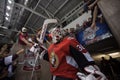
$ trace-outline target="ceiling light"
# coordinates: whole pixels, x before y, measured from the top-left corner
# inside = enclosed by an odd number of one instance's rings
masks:
[[[8,17],[5,17],[6,20],[8,20]]]
[[[98,60],[102,58],[103,57],[105,57],[106,59],[107,55],[103,54],[99,54],[92,57],[97,60]]]
[[[8,27],[0,26],[0,28],[7,29],[8,29]]]
[[[107,55],[114,56],[119,55],[119,52],[114,52],[116,53],[111,53]]]
[[[107,56],[105,54],[101,54],[100,56],[99,54],[99,58]]]
[[[4,36],[4,34],[0,34],[0,36]]]
[[[11,16],[7,13],[6,14],[7,16]]]
[[[12,8],[9,6],[7,6],[7,9],[10,10]]]
[[[13,2],[10,0],[8,0],[8,3],[11,4]]]
[[[24,5],[27,5],[28,1],[29,0],[25,0]]]

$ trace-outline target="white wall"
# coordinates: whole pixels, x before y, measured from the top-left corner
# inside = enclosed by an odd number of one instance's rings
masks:
[[[65,29],[69,28],[67,29],[72,28],[76,28],[76,24],[79,24],[81,26],[86,19],[87,21],[90,16],[91,18],[91,11],[87,12],[89,13],[84,13],[83,15],[79,17],[75,20],[73,21],[65,27],[63,28]]]
[[[84,21],[88,20],[89,17],[91,17],[91,11],[88,11],[88,13],[85,13],[83,14],[79,17],[66,26],[65,25],[64,29],[75,28],[76,28],[76,24],[79,24],[81,26],[82,25]],[[50,32],[53,28],[48,31]]]

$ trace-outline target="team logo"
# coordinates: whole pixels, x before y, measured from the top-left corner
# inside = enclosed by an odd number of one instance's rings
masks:
[[[33,69],[34,68],[36,69],[34,70],[39,70],[41,66],[40,67],[40,63],[38,59],[35,63],[36,56],[38,55],[36,55],[32,52],[27,52],[24,57],[25,57],[25,60],[23,61],[25,61],[23,66],[23,70],[28,71],[32,71]]]
[[[50,57],[50,62],[52,66],[52,67],[56,68],[57,67],[59,63],[57,55],[53,52],[51,52]]]
[[[96,27],[97,28],[93,29],[90,27],[85,29],[84,34],[84,40],[89,39],[94,39],[96,36],[96,31],[100,29],[96,26]]]

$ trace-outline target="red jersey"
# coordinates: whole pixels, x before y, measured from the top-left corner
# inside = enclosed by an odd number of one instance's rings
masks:
[[[76,74],[78,71],[78,66],[74,59],[72,58],[70,52],[69,47],[70,45],[74,45],[74,42],[77,42],[73,40],[75,39],[68,37],[70,38],[64,38],[60,43],[56,44],[52,44],[48,49],[48,53],[50,64],[50,69],[53,75],[67,78],[75,79],[77,77]]]
[[[69,78],[73,79],[73,80],[77,77],[76,74],[78,71],[78,65],[72,56],[71,52],[72,52],[70,48],[70,46],[75,47],[73,48],[77,49],[78,52],[82,53],[82,57],[80,54],[79,58],[80,56],[80,61],[81,63],[79,64],[84,64],[81,66],[87,66],[86,63],[88,63],[92,61],[93,61],[93,60],[90,55],[89,55],[87,50],[81,45],[80,44],[77,40],[71,37],[67,37],[63,39],[60,43],[56,44],[52,44],[48,49],[48,53],[50,64],[50,69],[53,75],[62,77]],[[75,54],[74,51],[73,53]],[[85,60],[85,65],[84,63]]]
[[[20,33],[19,36],[18,44],[19,43],[22,45],[26,45],[26,44],[23,40],[22,42],[22,38],[23,38],[27,39],[28,35],[29,34],[24,34]]]

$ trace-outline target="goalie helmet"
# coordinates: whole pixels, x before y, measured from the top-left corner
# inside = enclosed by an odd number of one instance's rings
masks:
[[[65,33],[64,29],[60,28],[56,28],[58,27],[54,28],[51,32],[52,38],[52,42],[55,43],[59,42],[63,37],[64,37]]]

